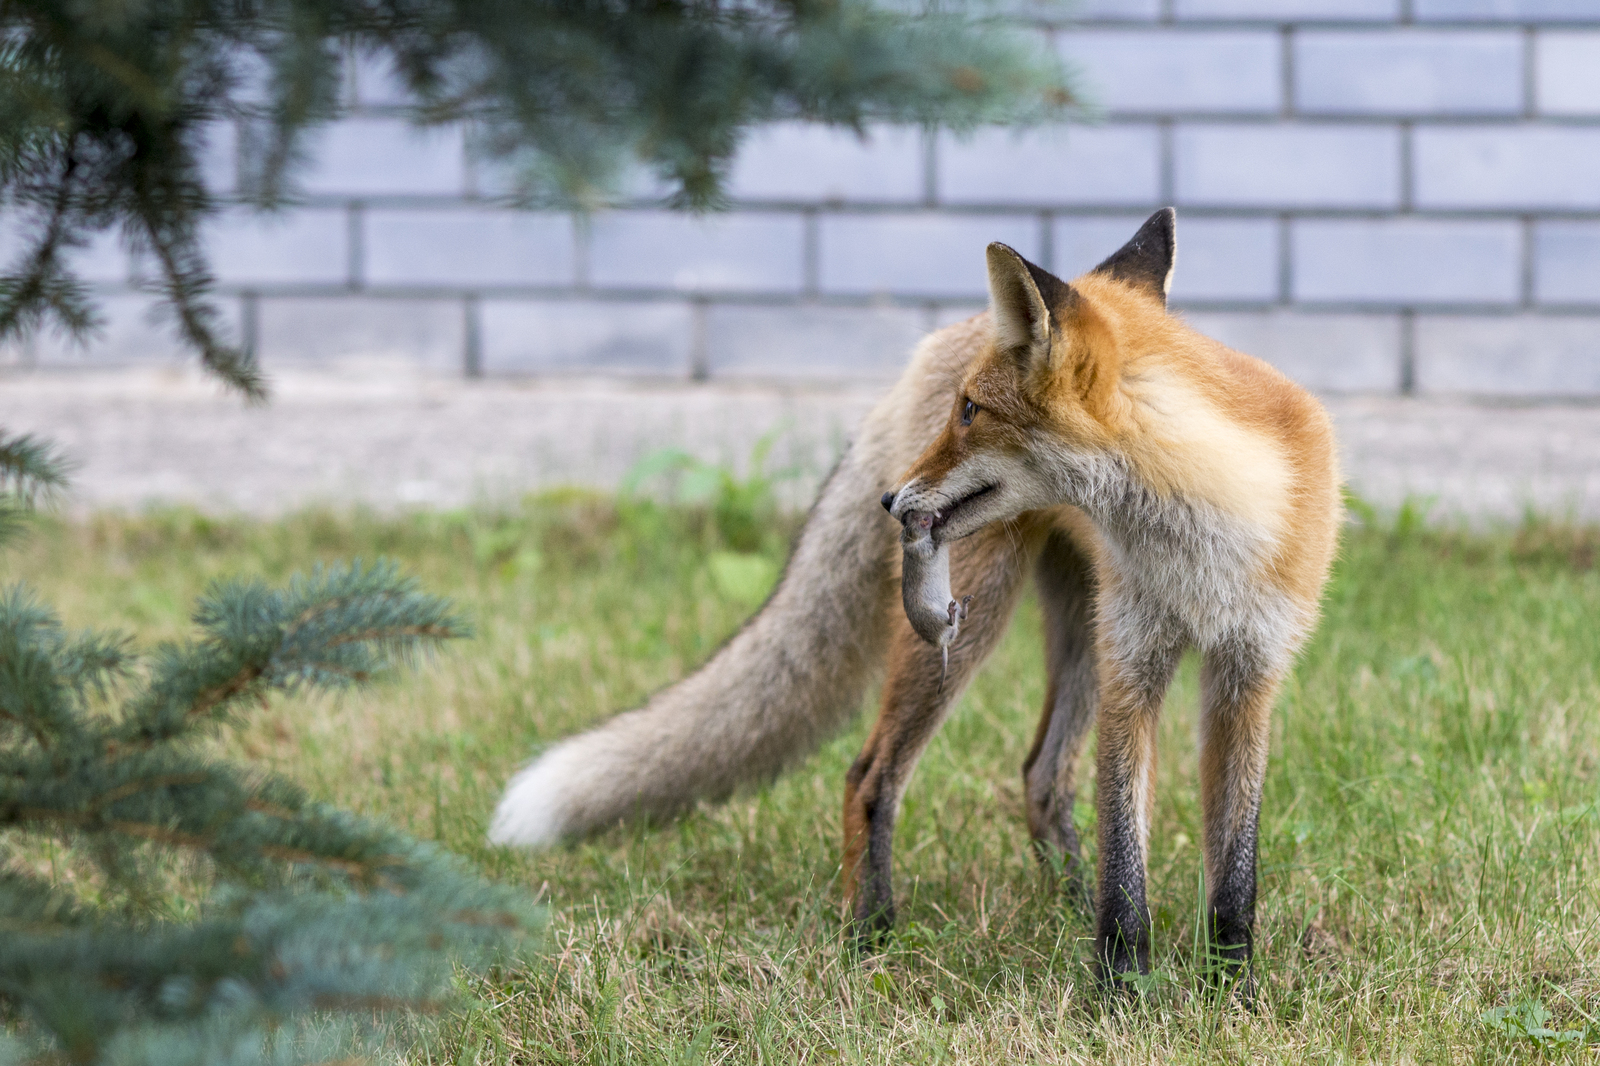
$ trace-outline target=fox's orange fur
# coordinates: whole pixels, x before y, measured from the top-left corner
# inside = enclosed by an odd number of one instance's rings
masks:
[[[1105,974],[1146,966],[1149,922],[1144,889],[1158,711],[1181,652],[1193,646],[1203,654],[1201,747],[1206,879],[1213,942],[1222,959],[1248,959],[1254,913],[1256,828],[1272,705],[1280,682],[1315,621],[1341,515],[1332,425],[1316,401],[1267,365],[1198,334],[1165,310],[1174,246],[1171,210],[1156,214],[1127,246],[1092,272],[1065,284],[998,244],[989,249],[991,311],[928,337],[824,490],[777,591],[762,612],[700,671],[638,710],[555,747],[513,780],[490,831],[497,841],[534,844],[589,832],[631,815],[668,815],[778,769],[845,718],[887,646],[887,670],[879,719],[846,781],[844,880],[858,928],[869,938],[892,922],[890,851],[896,810],[920,753],[1002,632],[1031,573],[1046,617],[1047,703],[1024,772],[1030,829],[1043,853],[1059,852],[1075,871],[1079,844],[1071,821],[1078,753],[1097,713],[1099,833],[1097,958]],[[940,637],[940,610],[920,611],[914,631],[898,599],[897,527],[873,503],[882,487],[884,508],[907,528],[906,605],[971,595],[970,618]],[[923,551],[949,552],[949,587],[911,569],[911,537],[932,536]],[[949,644],[948,677],[937,644]]]

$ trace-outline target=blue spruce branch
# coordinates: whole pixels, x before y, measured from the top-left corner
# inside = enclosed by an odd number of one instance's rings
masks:
[[[467,631],[445,600],[427,595],[389,563],[320,567],[279,590],[252,580],[215,584],[195,607],[196,639],[160,647],[141,664],[120,634],[67,633],[55,615],[20,588],[0,596],[0,832],[55,842],[78,860],[98,863],[102,888],[88,897],[16,869],[0,873],[0,998],[31,1021],[37,1050],[53,1047],[75,1061],[204,1061],[222,1046],[229,1061],[313,1061],[360,1046],[372,1034],[352,1022],[332,1044],[293,1027],[307,1011],[366,1017],[395,1009],[430,1010],[449,1002],[454,965],[478,968],[520,959],[531,949],[542,915],[524,891],[487,882],[459,860],[398,831],[311,800],[295,782],[212,759],[196,744],[218,728],[239,725],[272,694],[365,683]],[[149,871],[148,856],[163,852],[205,856],[199,920],[175,921]]]

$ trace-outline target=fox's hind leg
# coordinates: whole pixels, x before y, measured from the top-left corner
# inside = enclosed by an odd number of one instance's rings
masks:
[[[860,943],[868,947],[893,926],[894,914],[891,880],[891,851],[897,810],[918,758],[982,662],[991,654],[1011,617],[1026,573],[1044,537],[1044,526],[1027,518],[997,524],[952,545],[951,586],[960,595],[973,595],[969,616],[949,650],[948,674],[941,688],[941,652],[915,634],[902,611],[894,611],[889,660],[879,716],[863,749],[847,775],[844,808],[844,888]]]
[[[1034,744],[1023,766],[1028,823],[1038,856],[1048,869],[1059,867],[1079,894],[1085,894],[1078,834],[1073,820],[1077,771],[1083,743],[1094,720],[1098,699],[1093,638],[1094,580],[1091,561],[1066,532],[1052,530],[1041,549],[1034,574],[1043,615],[1047,669],[1046,697]]]
[[[1257,882],[1257,835],[1260,803],[1269,747],[1270,718],[1282,672],[1268,665],[1269,658],[1246,642],[1231,642],[1207,650],[1202,664],[1201,783],[1204,823],[1204,858],[1208,923],[1212,950],[1226,972],[1243,969],[1248,987]]]

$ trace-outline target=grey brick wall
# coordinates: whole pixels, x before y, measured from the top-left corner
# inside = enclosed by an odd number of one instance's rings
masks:
[[[234,326],[265,363],[410,363],[425,371],[504,375],[608,373],[655,378],[843,379],[889,377],[919,334],[982,306],[984,244],[998,238],[1069,277],[1115,249],[1150,210],[1172,202],[1180,211],[1180,253],[1172,300],[1196,325],[1326,391],[1456,392],[1513,396],[1600,396],[1600,0],[1088,0],[1069,8],[1034,0],[1011,0],[1020,20],[1080,69],[1104,115],[1103,124],[958,137],[882,128],[866,136],[791,124],[756,131],[731,171],[732,211],[699,220],[664,211],[643,175],[635,202],[588,218],[512,211],[501,201],[506,177],[474,158],[470,130],[412,130],[404,98],[380,63],[351,63],[346,82],[349,115],[320,136],[299,207],[268,218],[232,208],[213,224],[208,242]],[[85,352],[46,337],[7,358],[50,364],[170,359],[172,346],[133,288],[141,269],[110,240],[77,253],[84,274],[108,295],[106,336]],[[219,191],[235,188],[235,130],[218,127],[205,166]],[[0,255],[13,243],[0,227]]]

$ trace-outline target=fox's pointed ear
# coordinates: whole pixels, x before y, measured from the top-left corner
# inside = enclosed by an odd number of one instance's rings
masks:
[[[1073,295],[1069,286],[1058,278],[1027,260],[1007,245],[996,242],[987,246],[987,261],[991,314],[998,346],[1004,350],[1014,352],[1026,365],[1041,357],[1048,361],[1052,328],[1051,308],[1064,305]]]
[[[1175,209],[1168,207],[1158,211],[1147,220],[1128,243],[1094,269],[1094,273],[1105,274],[1148,292],[1165,303],[1170,287],[1176,252],[1175,227]]]

